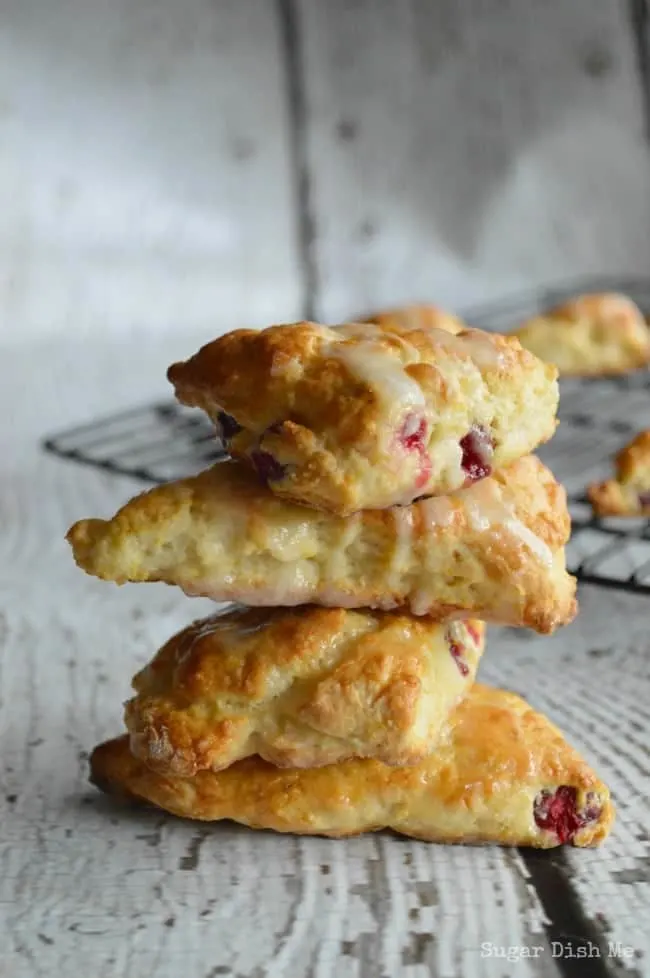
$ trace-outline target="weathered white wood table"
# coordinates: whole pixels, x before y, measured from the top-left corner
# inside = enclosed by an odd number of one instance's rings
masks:
[[[91,978],[301,978],[562,976],[645,975],[650,973],[649,762],[650,634],[647,598],[584,588],[578,621],[549,640],[493,629],[482,676],[523,693],[556,720],[612,787],[619,810],[614,835],[602,851],[541,854],[428,846],[383,834],[344,842],[254,834],[232,826],[202,827],[120,807],[88,787],[86,754],[98,740],[117,732],[131,674],[174,629],[205,612],[205,603],[157,586],[118,589],[86,578],[73,566],[62,534],[78,516],[108,514],[136,488],[135,483],[53,459],[38,449],[43,435],[165,394],[164,367],[222,328],[314,314],[328,320],[373,306],[421,297],[463,306],[528,285],[595,273],[646,274],[650,249],[650,171],[638,43],[646,3],[476,0],[455,4],[377,0],[187,0],[93,0],[0,0],[0,459],[0,976],[10,978],[87,975]],[[510,962],[493,952],[511,947]]]
[[[118,588],[86,578],[74,567],[62,534],[80,515],[107,515],[137,487],[132,482],[42,455],[36,440],[41,433],[112,410],[117,390],[127,405],[166,393],[160,379],[164,366],[191,336],[132,336],[133,347],[111,341],[80,349],[60,342],[42,351],[36,363],[29,349],[7,354],[0,402],[4,472],[0,492],[1,544],[0,680],[2,695],[0,914],[4,924],[0,973],[11,978],[90,972],[96,978],[328,975],[508,975],[515,965],[485,954],[494,948],[543,948],[517,964],[517,975],[647,974],[649,947],[648,811],[650,662],[648,599],[584,588],[578,620],[549,640],[493,629],[482,676],[522,693],[556,720],[611,785],[619,811],[613,836],[603,850],[529,854],[513,851],[434,847],[385,834],[343,842],[257,834],[232,826],[197,826],[160,815],[123,809],[87,785],[87,753],[98,740],[121,730],[121,708],[132,673],[174,629],[202,613],[207,602],[189,599],[161,585]],[[593,947],[606,955],[610,940],[629,950],[630,958],[553,959],[552,948]]]

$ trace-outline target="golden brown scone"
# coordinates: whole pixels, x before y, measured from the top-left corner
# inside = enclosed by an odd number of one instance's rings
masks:
[[[601,516],[614,515],[629,516],[650,515],[650,429],[640,433],[615,456],[615,479],[592,484],[588,487],[587,494],[595,513]]]
[[[96,747],[91,758],[91,780],[103,790],[149,802],[176,815],[209,821],[231,819],[252,827],[302,834],[345,836],[387,827],[405,835],[434,842],[489,842],[550,848],[567,842],[579,846],[595,846],[605,840],[615,816],[607,788],[550,721],[516,695],[477,684],[455,710],[436,750],[415,767],[393,768],[372,759],[355,759],[321,768],[281,770],[254,756],[217,773],[205,771],[187,779],[155,773],[131,754],[126,735]]]
[[[398,333],[402,333],[406,329],[414,330],[443,329],[454,334],[458,333],[467,328],[466,324],[456,316],[436,306],[428,304],[411,304],[409,305],[385,309],[364,317],[362,321],[367,322],[377,323],[385,330],[397,329]]]
[[[354,757],[374,757],[393,765],[415,764],[431,751],[451,711],[472,684],[485,640],[482,621],[455,622],[446,626],[402,614],[307,607],[297,611],[285,609],[238,609],[197,622],[171,639],[133,680],[137,695],[126,704],[125,721],[130,732],[132,752],[161,773],[191,776],[204,769],[217,771],[254,753],[281,767],[315,767]]]
[[[339,607],[407,608],[414,613],[431,615],[439,620],[472,617],[549,632],[573,618],[575,582],[565,571],[564,548],[570,529],[565,492],[539,460],[530,455],[473,486],[446,497],[427,499],[407,507],[358,513],[345,518],[293,504],[272,494],[239,462],[220,463],[196,477],[158,487],[131,500],[110,520],[81,520],[67,533],[77,562],[88,573],[111,581],[162,581],[182,587],[187,593],[256,606],[315,604]]]
[[[533,450],[554,433],[558,394],[555,369],[522,350],[518,340],[476,330],[414,329],[391,322],[388,326],[355,323],[332,327],[309,323],[275,326],[262,331],[238,330],[213,341],[186,362],[172,365],[168,374],[181,403],[202,408],[216,422],[231,455],[247,460],[277,496],[339,514],[409,503],[422,496],[443,494],[467,485]]]
[[[514,333],[524,347],[545,361],[556,365],[562,375],[603,375],[623,373],[646,365],[650,362],[650,330],[638,307],[628,298],[622,295],[605,293],[579,296],[563,305],[525,323]]]

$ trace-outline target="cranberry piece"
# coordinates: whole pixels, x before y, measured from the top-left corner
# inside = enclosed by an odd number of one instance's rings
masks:
[[[467,474],[467,480],[473,482],[490,475],[492,470],[491,466],[494,444],[488,432],[482,425],[473,425],[470,430],[460,441],[462,452],[461,466]]]
[[[561,844],[572,841],[579,829],[588,823],[596,820],[600,815],[601,809],[593,795],[588,796],[588,805],[581,813],[577,809],[577,791],[575,787],[563,785],[553,791],[546,789],[539,793],[534,802],[534,818],[536,823],[540,828],[554,832]]]
[[[409,413],[405,419],[398,435],[400,441],[404,448],[410,451],[421,449],[426,433],[426,420],[420,416],[414,413]]]
[[[479,631],[470,623],[466,623],[465,627],[468,633],[474,642],[478,645],[480,641],[481,636]]]
[[[587,804],[583,812],[583,816],[585,824],[589,822],[597,820],[601,814],[602,808],[595,793],[589,792],[586,798]]]
[[[646,507],[650,506],[650,491],[646,491],[639,494],[638,499],[639,499],[639,503],[641,507]]]
[[[469,672],[469,667],[464,658],[464,648],[462,644],[456,640],[451,632],[447,631],[446,637],[451,655],[455,662],[461,675],[464,677],[468,676]]]
[[[226,443],[236,435],[242,428],[234,417],[223,411],[219,411],[217,415],[217,421],[220,438]]]
[[[424,487],[430,478],[431,472],[431,460],[426,449],[425,441],[427,433],[427,420],[417,413],[408,413],[398,434],[398,439],[401,446],[408,451],[419,454],[420,464],[415,484],[417,490]]]
[[[279,481],[284,477],[285,471],[285,467],[278,462],[273,455],[266,451],[260,450],[256,450],[250,453],[250,459],[259,477],[265,482]]]

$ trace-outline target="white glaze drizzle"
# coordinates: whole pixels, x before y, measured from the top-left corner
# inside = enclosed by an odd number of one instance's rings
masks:
[[[364,323],[351,322],[330,327],[335,331],[337,338],[350,339],[358,339],[362,340],[371,338],[376,339],[382,338],[385,334],[381,327],[374,323]]]
[[[547,544],[536,535],[518,519],[513,517],[508,519],[505,523],[506,528],[512,533],[518,537],[539,560],[549,568],[553,566],[553,553]]]
[[[504,529],[514,536],[541,562],[549,568],[553,562],[553,555],[548,545],[535,534],[515,515],[515,508],[512,502],[504,498],[504,490],[495,479],[486,478],[463,492],[463,499],[470,524],[475,530],[484,531],[496,527]]]
[[[471,528],[477,531],[485,531],[495,526],[502,525],[512,516],[513,507],[504,501],[500,484],[494,479],[488,478],[479,481],[472,486],[463,491],[461,499]]]
[[[176,663],[179,664],[189,657],[198,642],[219,631],[231,631],[237,637],[244,637],[258,632],[264,629],[269,623],[267,619],[261,619],[253,623],[242,624],[241,619],[241,614],[224,612],[195,623],[188,632],[176,653]]]
[[[414,522],[414,513],[412,507],[398,507],[393,508],[395,531],[395,544],[387,574],[387,588],[388,592],[400,590],[405,570],[410,563],[412,550]]]
[[[403,364],[395,357],[372,341],[352,344],[342,344],[333,349],[333,354],[343,361],[354,374],[358,378],[369,386],[372,391],[389,407],[403,410],[410,407],[424,407],[426,402],[423,392],[418,383],[405,372]]]
[[[428,331],[429,335],[435,332],[435,342],[446,351],[464,357],[469,356],[478,367],[485,369],[495,368],[499,367],[503,360],[503,352],[498,347],[494,338],[484,331],[473,329],[467,329],[457,335],[440,329]]]
[[[431,530],[448,527],[452,525],[455,511],[455,508],[451,500],[448,496],[440,496],[426,499],[417,504],[423,518],[423,522],[426,528]]]
[[[335,546],[331,549],[323,566],[323,581],[328,582],[335,588],[340,585],[342,579],[347,577],[348,563],[347,550],[358,534],[361,514],[357,512],[346,518],[339,538]]]
[[[410,407],[424,407],[426,402],[419,384],[406,373],[405,366],[410,362],[418,363],[419,357],[417,351],[405,338],[393,333],[387,334],[377,324],[348,323],[333,327],[337,340],[355,340],[351,343],[341,342],[331,345],[328,352],[343,361],[353,374],[369,386],[388,408],[401,412]],[[406,365],[395,355],[395,351],[381,346],[379,341],[387,336],[400,346],[407,363]]]
[[[301,559],[307,558],[313,554],[315,546],[313,536],[313,522],[308,519],[294,519],[283,525],[273,525],[269,523],[266,528],[265,541],[265,547],[276,560],[285,565]]]
[[[517,517],[513,501],[506,499],[503,487],[493,478],[486,478],[458,494],[457,498],[465,511],[469,525],[475,532],[483,533],[495,529],[509,534],[539,562],[549,569],[553,566],[553,554],[549,546]],[[446,497],[433,497],[417,504],[430,530],[450,525],[453,515],[450,499]],[[417,589],[412,595],[410,605],[414,615],[428,614],[435,597],[436,583],[433,579]],[[506,608],[509,602],[508,589],[504,588],[500,595],[502,607]]]
[[[386,405],[402,412],[410,407],[425,407],[426,399],[418,383],[406,373],[405,365],[420,362],[420,354],[407,338],[396,333],[387,333],[377,324],[351,323],[333,327],[331,331],[340,342],[329,345],[328,352],[342,360],[357,377],[369,386]],[[480,370],[498,367],[504,358],[494,338],[479,330],[468,329],[457,335],[439,328],[426,329],[427,337],[446,353],[459,356],[465,361],[472,361]],[[378,341],[388,336],[400,344],[406,364],[397,357],[392,350],[382,347]]]
[[[426,615],[431,610],[433,595],[433,589],[427,588],[423,586],[415,590],[412,595],[409,602],[411,612],[416,616]]]

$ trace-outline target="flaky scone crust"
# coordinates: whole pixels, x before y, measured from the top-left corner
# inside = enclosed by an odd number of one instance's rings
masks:
[[[421,303],[383,309],[365,316],[360,321],[377,323],[387,330],[396,329],[401,333],[406,329],[424,330],[431,329],[443,329],[455,334],[468,327],[459,317],[434,305]]]
[[[556,365],[562,375],[591,376],[619,374],[645,366],[650,362],[650,330],[638,307],[626,296],[611,293],[583,295],[523,324],[515,333],[522,345],[543,360]]]
[[[131,734],[131,751],[157,771],[190,776],[203,769],[219,770],[254,753],[281,767],[311,767],[329,764],[351,757],[374,757],[393,765],[415,764],[431,751],[451,711],[473,682],[484,641],[484,623],[475,621],[438,625],[429,619],[389,613],[307,607],[296,611],[289,609],[238,609],[194,623],[168,641],[149,665],[134,677],[135,696],[126,704],[125,721]]]
[[[218,773],[204,771],[186,779],[155,773],[129,751],[128,736],[97,746],[91,757],[91,781],[104,790],[146,801],[176,815],[209,821],[229,819],[254,827],[301,834],[346,836],[387,827],[407,836],[434,842],[491,842],[549,848],[560,844],[556,832],[538,825],[533,814],[541,792],[565,786],[576,791],[576,807],[579,812],[592,811],[587,821],[570,840],[577,846],[594,846],[605,840],[615,816],[608,789],[563,738],[559,730],[516,695],[477,684],[456,709],[436,750],[415,767],[393,768],[371,759],[356,759],[321,768],[281,770],[254,756]]]
[[[173,364],[168,373],[180,402],[203,409],[219,424],[224,412],[230,417],[227,443],[229,453],[253,463],[277,496],[343,515],[356,511],[409,503],[421,496],[442,494],[464,486],[478,473],[463,463],[463,440],[479,430],[492,471],[524,455],[554,434],[558,394],[555,369],[523,350],[517,339],[469,329],[411,328],[394,320],[387,323],[356,323],[333,327],[307,322],[269,327],[263,331],[237,330],[209,343],[187,362]]]
[[[529,455],[494,475],[448,497],[428,499],[406,507],[364,512],[341,518],[284,501],[261,487],[246,467],[234,462],[221,463],[196,477],[158,487],[131,500],[110,520],[81,520],[67,533],[77,562],[89,574],[119,583],[130,581],[162,581],[182,587],[187,593],[256,606],[315,604],[338,607],[404,608],[442,620],[473,617],[548,632],[572,619],[575,612],[575,580],[566,573],[563,549],[570,531],[565,492],[539,460]]]
[[[616,515],[625,516],[650,516],[650,430],[645,430],[636,435],[615,457],[615,479],[592,484],[588,487],[587,494],[595,513],[600,516]]]

